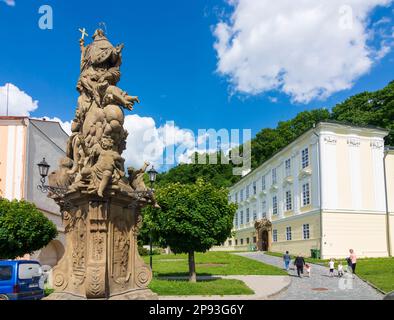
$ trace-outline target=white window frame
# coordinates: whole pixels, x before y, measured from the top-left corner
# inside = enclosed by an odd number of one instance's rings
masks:
[[[266,176],[264,176],[266,175],[262,176],[262,182],[261,180],[262,184],[262,190],[265,191],[266,189]]]
[[[292,241],[292,230],[291,226],[287,226],[289,227],[286,227],[286,240],[288,241]]]
[[[303,224],[303,240],[309,240],[310,238],[310,224]]]
[[[309,152],[309,148],[307,147],[301,151],[301,159],[302,169],[309,167],[310,163]]]
[[[277,168],[273,168],[272,171],[272,185],[276,185],[277,183]]]
[[[278,233],[277,229],[274,229],[272,233],[272,238],[273,242],[278,242]]]
[[[293,209],[293,204],[292,191],[290,190],[286,190],[285,195],[285,207],[286,211],[292,211]]]
[[[286,160],[285,163],[285,171],[286,177],[292,176],[291,175],[291,158],[290,158]]]
[[[278,215],[279,213],[278,202],[278,198],[276,194],[274,197],[273,195],[272,202],[272,212],[274,216]]]
[[[306,207],[310,205],[311,205],[311,183],[309,182],[307,182],[302,184],[302,195],[301,199],[302,203],[302,207]]]
[[[265,218],[267,218],[267,202],[268,201],[264,200],[262,202],[262,216],[263,220]]]

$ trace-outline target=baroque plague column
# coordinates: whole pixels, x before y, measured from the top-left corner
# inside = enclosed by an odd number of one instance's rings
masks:
[[[124,116],[123,108],[131,111],[135,103],[139,103],[138,98],[129,95],[117,86],[121,75],[120,71],[123,45],[114,47],[108,40],[102,30],[97,30],[93,36],[93,42],[85,47],[84,32],[80,41],[81,51],[81,70],[77,88],[80,94],[76,112],[72,125],[72,134],[67,145],[67,157],[60,161],[59,169],[51,174],[49,180],[51,186],[65,190],[63,195],[55,194],[50,195],[61,208],[66,235],[66,254],[53,271],[55,293],[46,299],[101,299],[106,300],[157,299],[156,295],[147,288],[152,278],[152,272],[139,255],[137,248],[137,237],[141,223],[141,209],[147,205],[156,205],[152,193],[143,183],[143,176],[147,166],[139,170],[128,168],[129,176],[125,174],[124,159],[120,156],[126,147],[127,131],[123,128]]]

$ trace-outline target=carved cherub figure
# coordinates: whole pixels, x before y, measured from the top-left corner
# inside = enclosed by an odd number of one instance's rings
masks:
[[[122,169],[124,165],[124,160],[119,154],[117,150],[113,140],[109,137],[104,136],[101,141],[100,144],[96,144],[93,148],[93,156],[98,155],[98,159],[95,165],[89,170],[92,176],[98,185],[97,194],[101,197],[103,197],[103,194],[108,185],[112,181],[115,185],[124,175]]]
[[[144,175],[147,169],[150,165],[150,163],[146,162],[145,162],[143,167],[139,170],[135,170],[133,167],[129,167],[128,170],[129,177],[128,177],[130,185],[133,189],[135,191],[140,192],[148,192],[147,201],[148,200],[150,200],[152,204],[155,208],[160,208],[156,200],[153,192],[149,192],[147,191],[151,191],[146,187],[144,180]]]

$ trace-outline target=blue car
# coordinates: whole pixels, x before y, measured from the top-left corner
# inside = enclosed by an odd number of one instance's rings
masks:
[[[41,300],[44,296],[44,290],[40,280],[41,280],[42,272],[40,263],[35,261],[28,261],[20,260],[22,261],[0,260],[0,300]]]

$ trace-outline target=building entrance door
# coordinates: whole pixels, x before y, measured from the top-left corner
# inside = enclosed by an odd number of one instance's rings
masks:
[[[262,235],[261,240],[262,238],[262,243],[261,250],[264,251],[268,251],[269,247],[268,236],[268,232],[269,231],[265,230],[263,232],[262,230]]]

